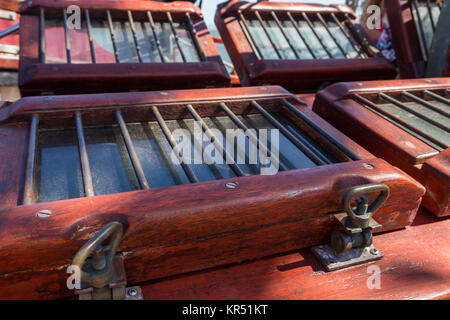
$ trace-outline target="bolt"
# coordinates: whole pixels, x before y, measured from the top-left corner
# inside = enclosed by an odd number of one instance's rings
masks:
[[[38,217],[40,218],[44,218],[51,217],[49,216],[53,213],[49,210],[40,210],[37,214]]]
[[[129,296],[136,296],[137,294],[137,290],[135,288],[131,288],[127,290],[129,291],[127,292]]]
[[[363,164],[363,167],[370,170],[374,169],[374,166],[373,166],[369,164],[365,164],[367,163]]]
[[[372,255],[376,255],[380,252],[375,248],[372,248],[371,250],[370,248],[370,252]]]
[[[229,182],[225,184],[226,188],[230,189],[234,189],[237,188],[238,184],[239,183],[233,182]]]

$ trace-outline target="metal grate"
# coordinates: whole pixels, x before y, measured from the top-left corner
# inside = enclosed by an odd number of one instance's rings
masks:
[[[381,92],[374,98],[370,99],[357,94],[355,96],[357,101],[366,108],[420,140],[438,151],[442,151],[450,146],[450,109],[449,90],[444,91],[442,95],[432,91],[425,90],[423,91],[405,91],[395,94],[391,93],[389,94]]]
[[[429,49],[430,49],[434,34],[439,18],[441,10],[441,5],[439,1],[422,0],[422,1],[415,0],[411,0],[411,6],[412,16],[415,23],[422,55],[425,61],[428,60]]]
[[[102,13],[96,10],[95,18],[91,18],[89,10],[85,8],[80,28],[69,28],[66,9],[61,9],[61,16],[46,17],[45,8],[40,8],[40,63],[109,63],[113,62],[122,63],[139,63],[192,62],[206,61],[205,55],[201,46],[189,12],[184,13],[184,19],[174,19],[169,11],[165,13],[165,19],[156,20],[150,11],[145,12],[146,18],[135,19],[133,12],[129,10],[126,13],[127,18],[114,18],[110,10],[106,10]],[[63,43],[64,49],[60,48]]]
[[[193,118],[173,120],[165,120],[157,106],[150,107],[154,122],[125,123],[120,110],[114,112],[118,124],[110,125],[83,126],[82,113],[78,111],[74,112],[74,128],[58,129],[45,128],[39,129],[39,115],[34,113],[31,120],[23,204],[42,202],[160,187],[220,179],[259,174],[269,163],[261,158],[261,153],[270,159],[270,165],[276,166],[281,171],[325,165],[343,161],[338,159],[320,145],[307,133],[280,112],[268,112],[264,106],[264,102],[250,101],[247,107],[249,112],[237,116],[225,102],[215,105],[227,116],[213,116],[201,117],[198,112],[199,108],[189,104],[184,105],[185,113]],[[351,160],[361,160],[358,156],[341,144],[286,100],[280,100],[280,105],[291,112],[302,121],[327,140]],[[185,142],[191,146],[193,162],[182,161],[183,157],[180,147],[180,136],[175,135],[176,130],[185,129],[193,138]],[[229,136],[224,132],[228,129],[242,130],[245,149],[237,141],[239,136]],[[196,129],[205,134],[200,140],[195,134]],[[257,157],[254,163],[250,159],[256,150]],[[266,129],[267,135],[262,135],[258,129]],[[174,155],[179,162],[173,162]],[[239,154],[245,159],[239,160]],[[194,159],[207,160],[198,162]],[[225,161],[217,161],[218,157]],[[202,155],[209,155],[202,159]]]
[[[237,18],[245,35],[258,59],[335,59],[368,58],[376,55],[368,44],[366,38],[359,38],[359,33],[353,24],[349,16],[345,13],[345,20],[341,20],[333,13],[296,13],[271,11],[270,14],[254,10],[250,11],[238,11]],[[354,35],[358,35],[358,40]]]

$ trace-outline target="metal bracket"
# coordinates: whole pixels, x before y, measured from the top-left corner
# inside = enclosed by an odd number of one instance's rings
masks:
[[[378,260],[382,258],[383,254],[377,249],[372,245],[368,247],[351,249],[340,254],[336,254],[338,253],[328,245],[320,245],[312,248],[312,251],[317,258],[319,259],[326,269],[328,271],[333,271],[342,269]]]
[[[119,244],[123,233],[123,227],[121,223],[117,222],[111,222],[99,231],[96,235],[83,245],[73,259],[72,264],[80,269],[81,278],[81,288],[74,291],[81,300],[142,300],[142,293],[139,287],[126,288],[126,278],[123,255],[116,253]],[[110,239],[108,244],[104,246],[104,241]]]
[[[339,230],[332,231],[330,244],[312,247],[312,251],[319,261],[323,264],[327,271],[333,271],[381,259],[384,255],[372,245],[372,230],[382,227],[372,217],[373,213],[385,202],[389,195],[389,188],[384,184],[369,184],[352,188],[344,195],[343,204],[345,212],[336,213],[332,216],[340,226]],[[369,198],[363,194],[380,192],[377,198],[369,206]],[[357,207],[351,207],[352,201],[356,197]]]

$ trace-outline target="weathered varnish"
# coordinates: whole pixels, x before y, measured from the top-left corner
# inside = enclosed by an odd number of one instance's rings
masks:
[[[433,123],[429,116],[436,113],[435,109],[430,109],[426,112],[419,111],[418,107],[427,108],[423,104],[438,102],[435,98],[437,94],[442,99],[440,113],[448,115],[449,106],[448,91],[450,84],[449,78],[435,78],[429,79],[383,81],[344,83],[334,85],[318,93],[312,109],[326,119],[336,127],[377,156],[386,160],[413,176],[426,187],[427,192],[423,199],[423,205],[429,210],[439,216],[450,215],[449,207],[450,195],[450,151],[448,147],[450,140],[440,140],[439,145],[432,143],[433,136],[421,134],[421,128],[410,124],[405,120],[388,114],[389,119],[395,119],[397,125],[385,119],[386,113],[380,114],[384,110],[380,103],[390,103],[379,97],[383,93],[398,103],[412,102],[408,93],[423,103],[409,106],[411,117]],[[449,133],[448,121],[445,126],[440,124],[442,132]],[[377,109],[378,115],[366,107]]]

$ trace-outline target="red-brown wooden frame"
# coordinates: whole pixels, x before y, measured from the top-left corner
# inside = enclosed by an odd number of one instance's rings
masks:
[[[319,114],[337,128],[363,146],[375,155],[388,161],[411,175],[426,187],[427,192],[423,199],[423,205],[429,210],[438,216],[450,215],[449,203],[450,199],[450,147],[439,153],[433,148],[363,107],[354,98],[355,93],[367,97],[376,96],[379,91],[395,95],[405,90],[411,92],[429,90],[443,91],[450,87],[450,78],[435,78],[431,79],[380,81],[343,83],[337,84],[318,92],[312,109]],[[404,100],[398,95],[398,100]]]
[[[370,183],[384,183],[390,187],[390,198],[373,216],[383,227],[380,231],[399,229],[412,223],[425,190],[421,185],[400,170],[373,156],[327,123],[298,98],[279,87],[254,87],[248,88],[213,89],[158,92],[146,92],[25,98],[0,109],[0,152],[7,156],[0,163],[0,262],[0,298],[55,298],[73,295],[66,287],[66,268],[76,251],[109,221],[120,221],[126,230],[119,250],[123,253],[129,284],[261,257],[329,241],[330,232],[339,226],[329,213],[342,210],[342,196],[353,186]],[[246,113],[250,100],[256,100],[271,112],[280,107],[279,100],[285,98],[318,125],[363,159],[312,168],[284,171],[274,175],[261,175],[196,183],[192,184],[28,205],[16,206],[23,186],[29,120],[32,114],[39,113],[41,126],[67,126],[74,112],[81,111],[85,125],[97,123],[113,123],[115,110],[120,109],[126,122],[153,120],[149,107],[156,105],[165,119],[188,118],[184,105],[191,102],[201,115],[225,115],[216,105],[223,101],[237,114]],[[330,152],[337,152],[331,144],[319,136],[305,123],[296,119],[290,111],[283,109],[288,117],[312,136]],[[53,212],[48,219],[39,218],[36,213],[44,209]],[[238,189],[227,189],[225,185],[229,181],[238,182]]]
[[[60,94],[138,91],[168,89],[217,87],[229,87],[230,79],[211,36],[204,22],[200,9],[189,2],[177,1],[170,3],[165,3],[150,1],[120,1],[110,0],[91,1],[87,0],[71,1],[63,1],[37,0],[30,3],[26,2],[21,6],[22,16],[20,34],[21,48],[19,74],[19,85],[23,96],[38,95],[44,92],[52,92]],[[189,12],[207,61],[183,63],[119,63],[85,64],[40,64],[39,59],[39,7],[44,7],[47,13],[58,12],[62,9],[75,4],[84,9],[90,9],[91,15],[95,16],[96,10],[103,10],[110,9],[112,17],[129,9],[136,15],[150,11],[156,16],[169,11],[175,20],[184,13]]]
[[[296,92],[303,92],[317,89],[322,83],[342,81],[363,80],[391,79],[395,77],[397,72],[393,65],[381,55],[364,59],[322,59],[300,60],[259,60],[235,16],[239,9],[244,13],[256,10],[262,13],[271,11],[280,12],[289,11],[293,13],[297,12],[314,13],[334,13],[339,19],[346,13],[354,19],[354,13],[350,7],[345,5],[335,5],[329,6],[312,4],[290,3],[284,3],[264,1],[257,3],[235,0],[218,6],[215,17],[215,22],[241,81],[242,85],[264,85],[269,84],[280,85],[289,90]]]
[[[392,36],[392,39],[395,50],[400,76],[403,78],[422,78],[425,74],[425,62],[421,52],[418,35],[411,9],[411,2],[408,0],[392,0],[390,1],[386,1],[385,6],[388,18]]]

